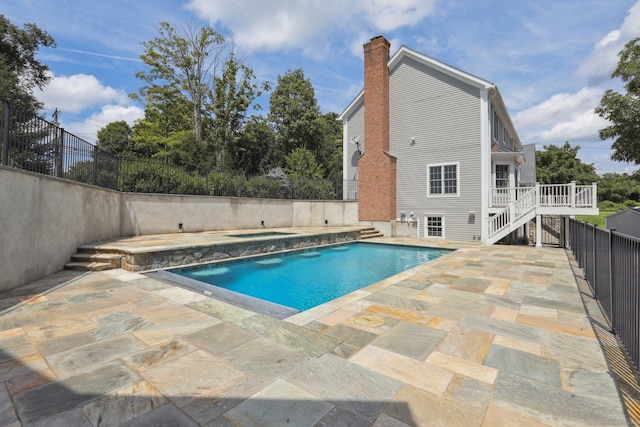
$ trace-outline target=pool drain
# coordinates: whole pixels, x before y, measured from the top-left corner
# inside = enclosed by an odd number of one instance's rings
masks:
[[[354,323],[361,326],[372,327],[376,327],[383,326],[385,323],[384,319],[380,317],[372,315],[365,315],[361,316],[354,317]]]

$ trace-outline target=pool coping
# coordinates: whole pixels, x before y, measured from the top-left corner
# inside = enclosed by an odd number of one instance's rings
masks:
[[[161,243],[153,246],[141,247],[135,249],[122,244],[123,239],[80,246],[79,250],[122,254],[121,267],[127,271],[138,272],[184,266],[270,253],[338,243],[344,243],[360,239],[362,227],[334,227],[321,232],[288,231],[286,235],[244,238],[240,237],[231,237],[231,233],[238,234],[232,231],[191,233],[192,236],[200,238],[198,242],[187,242],[172,244],[162,243],[162,236],[155,236]],[[283,230],[278,228],[267,229],[272,232],[277,232]],[[245,230],[250,233],[256,230]],[[136,238],[130,238],[135,242]],[[145,238],[139,237],[140,241]]]

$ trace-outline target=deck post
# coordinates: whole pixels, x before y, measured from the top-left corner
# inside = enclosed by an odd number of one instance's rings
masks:
[[[536,214],[536,247],[542,247],[542,227],[541,216],[540,214]]]
[[[571,181],[570,184],[570,198],[569,202],[571,207],[575,207],[576,205],[576,183],[575,181]]]

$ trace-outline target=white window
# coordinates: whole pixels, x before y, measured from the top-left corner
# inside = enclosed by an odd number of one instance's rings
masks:
[[[458,196],[459,192],[458,163],[452,163],[450,164],[432,164],[427,166],[427,197],[450,196]]]
[[[444,238],[444,215],[433,215],[429,214],[425,215],[424,228],[425,228],[424,233],[425,237],[438,238]]]
[[[510,168],[508,164],[495,164],[495,188],[506,188],[510,187],[510,183],[509,170]]]

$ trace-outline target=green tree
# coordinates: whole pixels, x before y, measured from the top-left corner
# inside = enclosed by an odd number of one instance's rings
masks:
[[[272,147],[271,160],[273,165],[283,165],[284,157],[297,148],[306,148],[316,155],[322,145],[323,136],[321,124],[318,120],[321,114],[315,97],[315,93],[310,80],[305,78],[303,69],[288,70],[284,75],[278,76],[278,82],[270,97],[270,111],[268,117],[273,126],[276,133],[276,145]]]
[[[34,88],[42,89],[50,80],[47,67],[35,58],[40,47],[56,47],[53,38],[34,24],[26,23],[23,28],[19,28],[11,23],[5,16],[0,14],[0,118],[4,115],[5,104],[3,98],[9,102],[13,125],[10,130],[10,140],[15,143],[9,147],[9,159],[2,159],[11,165],[46,174],[51,173],[54,167],[55,143],[57,139],[57,134],[53,126],[44,127],[35,122],[39,120],[37,116],[43,104],[33,95]]]
[[[225,63],[221,75],[213,78],[215,82],[213,100],[213,112],[215,116],[213,122],[217,169],[222,169],[226,166],[233,166],[234,160],[230,152],[240,149],[237,139],[242,132],[248,110],[258,96],[262,95],[262,90],[268,90],[268,83],[263,84],[262,87],[255,83],[255,76],[252,69],[236,61],[235,55],[231,54],[229,58]]]
[[[257,175],[270,169],[271,165],[269,162],[268,154],[270,149],[275,143],[275,133],[273,129],[264,117],[260,116],[252,116],[247,122],[239,135],[234,142],[234,149],[229,151],[228,156],[228,164],[230,169],[250,175]]]
[[[321,165],[319,165],[312,153],[307,149],[302,147],[298,147],[285,157],[285,165],[286,163],[285,171],[288,176],[298,178],[320,179],[324,177],[324,171]]]
[[[627,43],[619,55],[620,59],[611,76],[613,78],[620,78],[625,84],[624,86],[626,93],[622,94],[612,90],[607,90],[601,100],[599,106],[595,108],[595,112],[611,124],[600,130],[599,135],[602,140],[613,139],[611,159],[616,161],[631,162],[640,165],[640,38],[635,38]]]
[[[161,22],[158,27],[159,36],[143,44],[146,50],[140,57],[150,69],[136,73],[136,76],[147,83],[134,97],[145,99],[150,97],[156,106],[163,106],[177,99],[186,101],[186,104],[178,101],[179,111],[186,105],[190,107],[190,124],[197,142],[202,142],[206,139],[203,131],[205,124],[204,116],[210,102],[211,82],[220,64],[220,59],[226,47],[222,36],[210,27],[195,28],[190,26],[183,30],[178,30],[167,22]],[[160,107],[160,111],[167,109]],[[175,107],[168,110],[175,111]]]
[[[538,181],[542,184],[564,184],[573,181],[581,185],[586,185],[597,181],[598,177],[593,164],[584,164],[577,156],[580,146],[572,147],[569,142],[566,142],[561,148],[554,145],[544,146],[544,151],[536,153],[536,169]]]
[[[338,113],[328,113],[323,115],[319,119],[321,122],[323,138],[321,147],[318,151],[316,157],[325,170],[325,177],[334,183],[341,182],[342,178],[343,161],[342,156],[342,123],[337,120]]]
[[[36,24],[28,23],[21,29],[11,23],[4,15],[0,14],[0,91],[1,97],[7,99],[16,105],[20,105],[22,109],[36,114],[42,105],[32,93],[35,88],[41,89],[52,79],[48,73],[48,66],[40,62],[36,57],[38,50],[42,47],[55,47],[55,41],[48,33],[40,29]]]
[[[135,153],[135,151],[131,137],[132,135],[132,128],[123,120],[121,121],[111,122],[97,132],[97,144],[98,148],[106,152],[114,155],[131,154]]]
[[[608,173],[599,178],[598,183],[598,197],[599,201],[609,201],[614,203],[625,204],[629,206],[635,206],[636,202],[640,202],[640,171],[630,175],[626,174]]]

